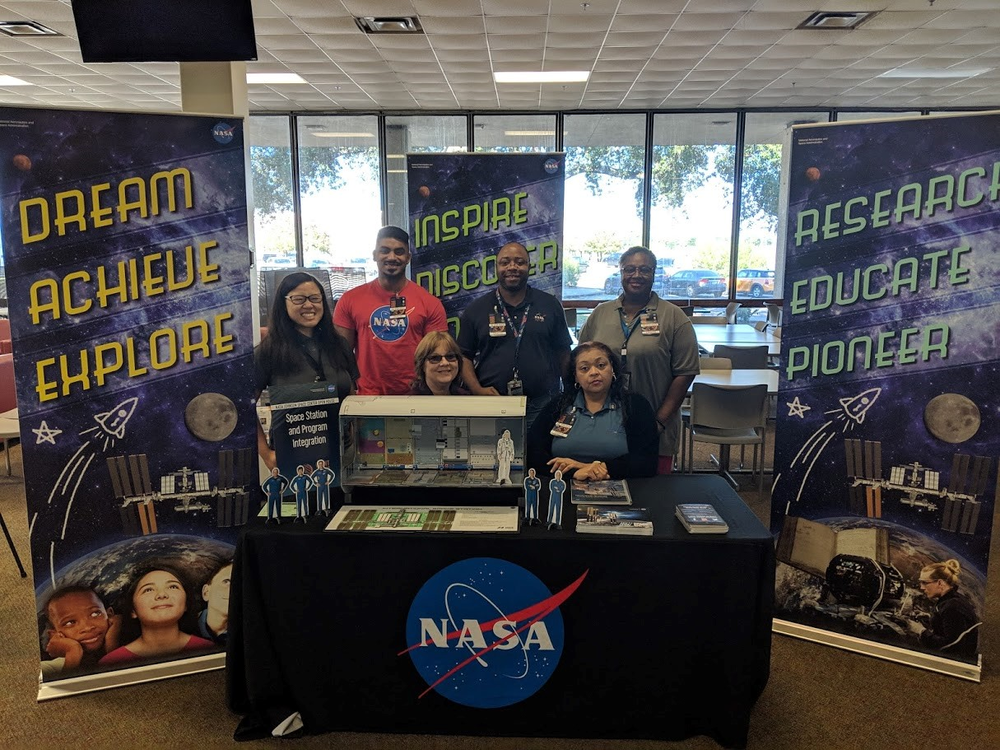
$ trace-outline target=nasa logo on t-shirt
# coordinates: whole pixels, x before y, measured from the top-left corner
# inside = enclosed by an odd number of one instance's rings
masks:
[[[521,702],[540,690],[557,668],[564,646],[564,623],[558,607],[572,595],[587,576],[587,570],[555,595],[531,572],[505,560],[483,557],[464,560],[450,565],[431,577],[414,597],[406,621],[407,648],[398,655],[408,654],[428,688],[420,694],[421,698],[433,691],[453,702],[475,708],[499,708]]]
[[[374,310],[370,317],[370,327],[375,337],[382,341],[391,342],[399,340],[406,333],[409,323],[407,314],[401,317],[392,317],[390,305],[385,305]]]

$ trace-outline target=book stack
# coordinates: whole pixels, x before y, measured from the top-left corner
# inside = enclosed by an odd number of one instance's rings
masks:
[[[571,503],[579,505],[631,505],[632,500],[626,480],[580,481],[574,479],[571,486]]]
[[[577,510],[576,531],[581,533],[618,534],[653,536],[653,524],[651,516],[646,509],[626,506],[612,506],[578,505]]]
[[[687,531],[694,534],[723,534],[729,531],[728,525],[711,504],[691,504],[680,504],[676,506],[675,514]]]

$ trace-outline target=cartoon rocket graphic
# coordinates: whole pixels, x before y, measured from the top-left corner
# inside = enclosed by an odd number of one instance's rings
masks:
[[[121,440],[124,435],[125,426],[133,414],[138,401],[138,397],[133,397],[122,402],[111,410],[104,413],[96,414],[94,418],[107,434]]]
[[[881,388],[871,388],[852,398],[840,398],[839,402],[846,415],[856,423],[860,424],[864,421],[867,410],[874,404],[881,392]]]

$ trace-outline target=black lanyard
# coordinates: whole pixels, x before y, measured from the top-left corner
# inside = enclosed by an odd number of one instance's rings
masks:
[[[528,303],[524,310],[519,327],[515,327],[512,319],[502,298],[498,289],[495,292],[497,303],[495,311],[502,314],[506,325],[513,333],[515,340],[513,376],[518,377],[518,361],[519,349],[527,321],[531,303]]]
[[[301,343],[301,350],[313,369],[316,376],[315,381],[317,382],[326,381],[325,372],[322,363],[322,352],[318,351],[319,357],[318,361],[309,350],[309,342],[305,341]],[[319,349],[317,343],[317,350]]]

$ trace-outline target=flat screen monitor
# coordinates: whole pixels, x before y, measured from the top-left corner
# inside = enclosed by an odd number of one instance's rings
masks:
[[[146,62],[165,61],[188,62],[248,61],[257,59],[251,0],[71,0],[83,61],[87,63],[112,62]]]

